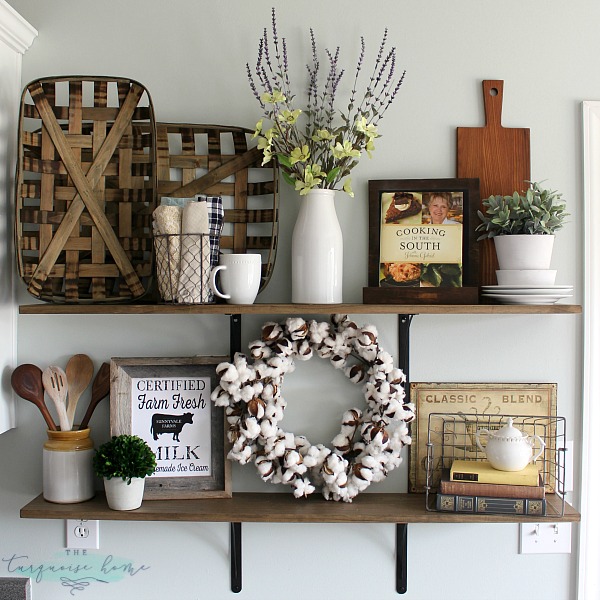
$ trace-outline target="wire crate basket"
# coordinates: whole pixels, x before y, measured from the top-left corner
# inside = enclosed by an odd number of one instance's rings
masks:
[[[214,303],[214,296],[210,286],[211,266],[211,238],[219,237],[206,234],[155,234],[154,238],[157,286],[161,298],[164,302],[182,304],[201,304]]]
[[[565,491],[566,422],[564,417],[552,416],[529,416],[509,414],[479,415],[448,413],[430,413],[428,421],[425,498],[427,511],[447,510],[453,512],[483,512],[499,514],[517,514],[553,517],[564,515]],[[492,433],[507,425],[510,418],[513,425],[528,436],[539,436],[546,445],[536,463],[539,467],[542,500],[537,502],[515,497],[514,502],[497,501],[488,494],[449,497],[443,494],[442,500],[448,504],[440,506],[439,497],[441,478],[446,476],[455,460],[482,461],[486,459],[485,453],[477,444],[476,435],[479,430],[486,429]],[[481,437],[485,443],[485,432]]]

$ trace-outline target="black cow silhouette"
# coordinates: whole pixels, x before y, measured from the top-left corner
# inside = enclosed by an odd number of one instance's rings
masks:
[[[177,415],[163,414],[157,413],[152,415],[151,431],[154,440],[157,440],[159,435],[165,433],[172,433],[174,441],[180,441],[179,436],[185,423],[193,424],[193,414],[188,412],[183,414]]]

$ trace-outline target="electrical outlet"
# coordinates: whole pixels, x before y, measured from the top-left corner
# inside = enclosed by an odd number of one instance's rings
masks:
[[[520,546],[519,553],[524,554],[561,553],[571,553],[571,523],[552,523],[545,522],[541,523],[520,523]]]
[[[65,521],[66,529],[66,542],[65,547],[71,549],[99,549],[99,520],[72,520],[70,519]]]

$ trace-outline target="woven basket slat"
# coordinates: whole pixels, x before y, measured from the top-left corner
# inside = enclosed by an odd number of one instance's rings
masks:
[[[273,165],[263,166],[261,152],[248,148],[253,132],[249,129],[220,125],[157,123],[157,150],[158,196],[189,197],[198,194],[222,196],[225,209],[225,225],[220,248],[241,253],[249,251],[260,252],[262,259],[262,290],[266,286],[272,274],[276,255],[278,223],[278,188],[277,171]],[[258,235],[252,228],[255,223],[261,227],[270,226],[270,234]],[[255,177],[259,170],[263,173],[269,173],[270,177]]]
[[[152,280],[152,235],[148,223],[156,202],[156,186],[154,120],[151,98],[143,86],[129,79],[93,77],[61,77],[38,80],[28,85],[23,93],[19,126],[19,154],[15,224],[19,273],[35,297],[54,302],[95,302],[130,301],[145,295]]]

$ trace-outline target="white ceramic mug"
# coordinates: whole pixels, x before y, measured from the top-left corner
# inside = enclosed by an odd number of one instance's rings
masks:
[[[231,304],[253,304],[258,293],[261,281],[261,256],[257,254],[222,254],[220,260],[220,264],[212,270],[210,282],[211,288],[215,295],[224,299]],[[217,290],[216,277],[220,271],[220,285],[223,291]]]

